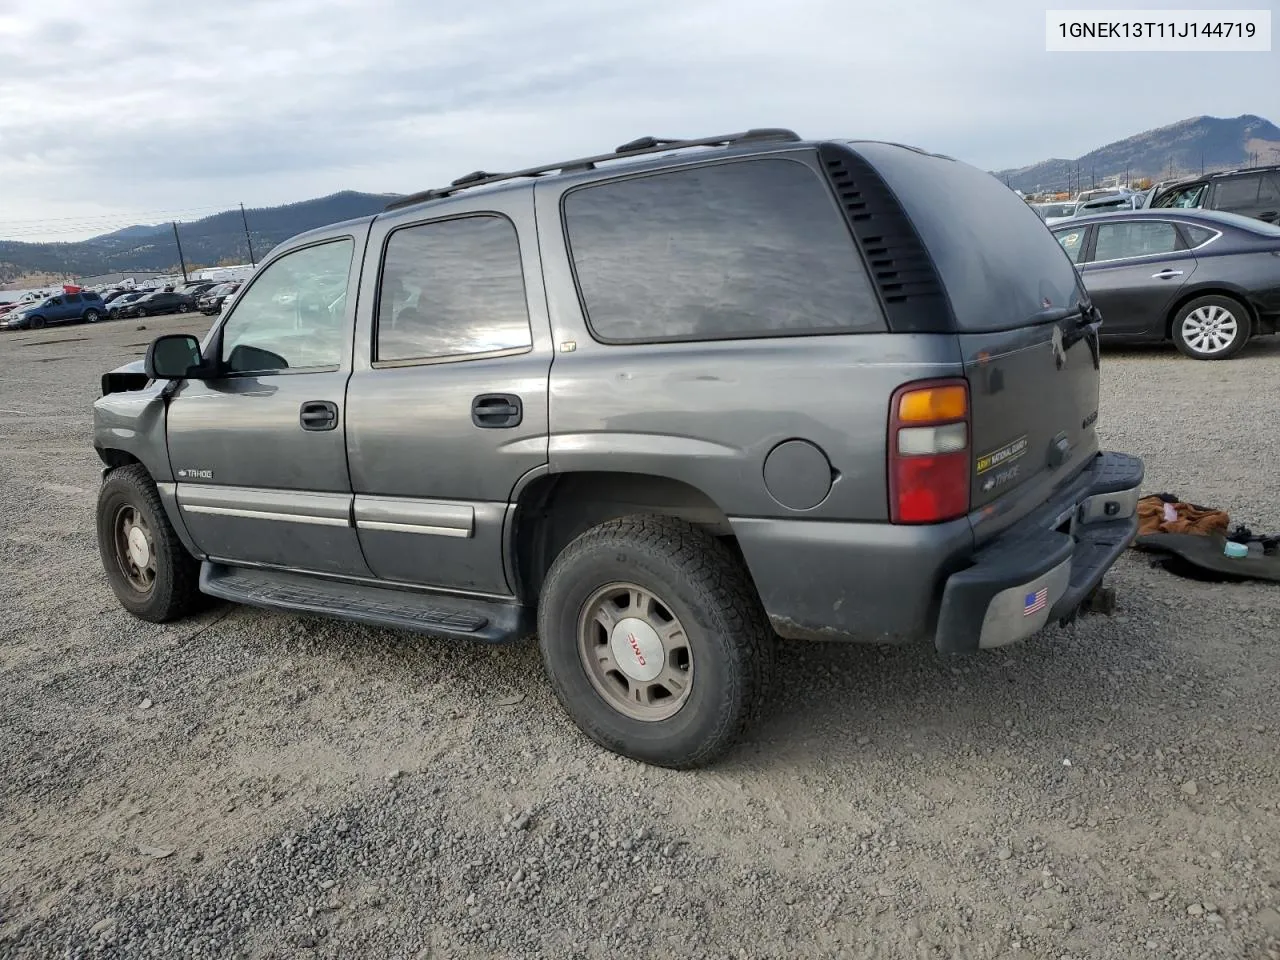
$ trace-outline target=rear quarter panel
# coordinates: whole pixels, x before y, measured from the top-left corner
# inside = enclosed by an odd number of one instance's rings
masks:
[[[955,334],[858,333],[662,344],[605,344],[592,339],[577,292],[561,219],[561,197],[578,182],[571,177],[535,186],[535,201],[551,325],[556,352],[551,371],[549,465],[552,472],[609,471],[655,475],[681,481],[706,494],[727,516],[885,522],[889,519],[886,454],[889,400],[895,388],[907,381],[962,374]],[[766,458],[780,443],[799,439],[821,448],[831,468],[830,490],[821,502],[803,509],[789,508],[771,495],[763,477]],[[799,158],[823,177],[817,158],[811,151]]]

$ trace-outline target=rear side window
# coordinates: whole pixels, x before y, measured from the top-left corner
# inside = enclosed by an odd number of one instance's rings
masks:
[[[380,362],[438,359],[530,348],[532,340],[517,234],[512,222],[497,215],[478,215],[402,228],[393,232],[387,243],[380,284],[375,359]]]
[[[1098,224],[1093,261],[1098,262],[1167,254],[1183,248],[1175,226],[1171,223],[1143,221]]]
[[[879,302],[828,187],[804,164],[786,159],[761,159],[709,165],[587,186],[568,193],[563,202],[564,219],[579,289],[593,336],[605,342],[626,343],[737,339],[886,330]]]
[[[66,297],[66,304],[75,304],[81,302],[81,294],[68,294]]]
[[[1197,248],[1215,236],[1215,232],[1207,228],[1200,226],[1188,224],[1182,224],[1182,228],[1188,237],[1191,248]]]
[[[1280,202],[1280,172],[1271,172],[1263,176],[1257,201],[1260,206],[1275,205]]]
[[[1213,204],[1215,208],[1227,211],[1250,209],[1256,205],[1262,181],[1261,175],[1246,175],[1221,180],[1216,183]]]

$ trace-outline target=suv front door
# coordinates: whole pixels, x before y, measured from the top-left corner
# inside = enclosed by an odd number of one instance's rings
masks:
[[[1096,223],[1082,267],[1086,289],[1103,316],[1102,335],[1139,339],[1163,339],[1169,310],[1176,296],[1189,280],[1198,263],[1172,221],[1126,220]]]
[[[204,345],[205,358],[217,356],[219,370],[211,379],[181,381],[168,408],[167,438],[180,512],[195,543],[215,560],[369,577],[351,521],[351,491],[346,452],[345,388],[349,376],[355,281],[368,230],[366,225],[340,236],[286,252],[263,267],[234,307],[211,332]]]
[[[375,222],[368,247],[384,253],[367,258],[361,288],[378,294],[361,298],[353,370],[348,390],[348,446],[354,494],[354,516],[363,552],[376,576],[389,580],[497,596],[510,596],[513,588],[505,572],[503,543],[512,492],[521,479],[548,461],[548,387],[552,350],[530,189],[487,196],[460,197],[442,208],[385,215]]]

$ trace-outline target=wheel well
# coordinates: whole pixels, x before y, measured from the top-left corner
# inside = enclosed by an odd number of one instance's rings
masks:
[[[98,452],[100,458],[108,468],[115,469],[132,464],[141,464],[140,460],[131,454],[124,451],[112,448],[99,449]]]
[[[644,474],[586,472],[539,477],[520,493],[514,514],[514,560],[517,593],[526,603],[536,603],[544,579],[556,557],[576,536],[601,523],[627,515],[653,514],[677,517],[725,539],[735,551],[739,551],[726,515],[712,499],[693,486],[674,479]]]
[[[1202,289],[1180,297],[1174,304],[1168,314],[1165,333],[1168,340],[1173,340],[1173,326],[1179,312],[1190,302],[1203,297],[1216,296],[1229,299],[1241,305],[1250,321],[1251,329],[1251,334],[1257,331],[1258,321],[1252,307],[1245,298],[1233,291],[1224,289]]]

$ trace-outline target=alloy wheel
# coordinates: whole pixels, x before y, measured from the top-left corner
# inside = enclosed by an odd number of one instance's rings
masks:
[[[1229,348],[1235,341],[1239,333],[1239,324],[1231,311],[1217,304],[1208,304],[1198,308],[1187,315],[1182,322],[1181,331],[1182,337],[1189,347],[1202,354],[1211,355],[1219,353]]]
[[[640,721],[663,721],[678,712],[688,699],[693,683],[693,659],[688,637],[679,619],[654,593],[633,583],[615,582],[598,589],[583,606],[578,625],[579,654],[593,688],[617,711]]]

